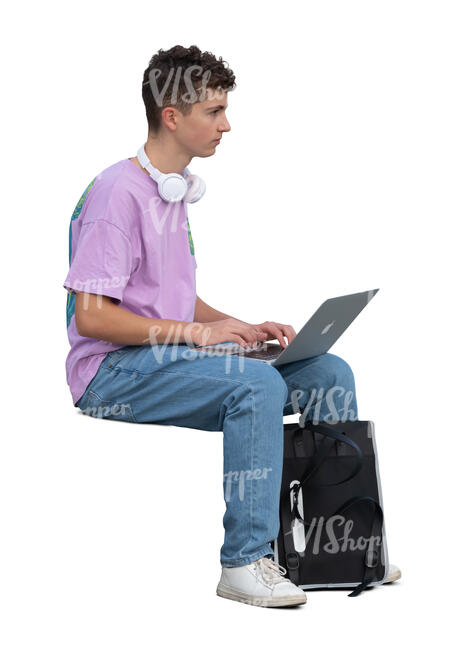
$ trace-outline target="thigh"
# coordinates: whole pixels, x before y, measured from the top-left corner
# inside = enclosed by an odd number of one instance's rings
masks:
[[[152,422],[210,430],[222,430],[225,408],[232,396],[237,399],[249,392],[254,392],[268,399],[275,394],[282,395],[281,404],[286,400],[287,386],[280,374],[270,365],[235,355],[213,354],[183,345],[166,344],[155,346],[127,346],[108,354],[88,388],[79,406],[84,411],[93,410],[87,414],[114,419],[122,419],[141,422]]]

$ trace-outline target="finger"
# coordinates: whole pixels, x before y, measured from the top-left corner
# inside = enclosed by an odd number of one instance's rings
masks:
[[[295,330],[292,326],[288,325],[290,326],[288,326],[291,333],[291,337],[290,341],[292,341],[292,340],[297,334]]]
[[[254,335],[253,345],[257,345],[260,341],[265,341],[267,336],[265,332],[263,332],[260,328],[252,327],[252,331]]]
[[[271,323],[267,324],[266,329],[273,333],[275,338],[277,338],[279,342],[283,349],[287,346],[286,342],[285,342],[282,330],[275,323],[271,322]]]
[[[258,337],[262,340],[267,341],[272,340],[273,337],[270,336],[271,332],[268,331],[266,326],[271,323],[267,322],[265,322],[257,325],[256,327],[259,333]]]
[[[275,334],[272,327],[275,324],[266,322],[261,326],[261,330],[264,334],[266,338],[265,339],[266,341],[270,341],[276,338]]]
[[[291,343],[291,342],[296,335],[295,331],[292,326],[283,324],[277,324],[287,338],[288,340],[288,344]]]
[[[267,333],[262,330],[260,328],[256,330],[257,332],[257,337],[259,341],[262,340],[266,340],[268,335],[267,334]]]
[[[232,338],[231,340],[237,343],[245,349],[246,349],[249,347],[246,341],[241,337],[235,334]]]
[[[251,346],[256,344],[258,340],[258,336],[256,328],[249,325],[242,325],[234,330],[243,338],[248,341]]]
[[[246,327],[237,325],[236,327],[232,328],[232,335],[237,338],[231,338],[234,340],[238,339],[238,342],[242,341],[244,345],[245,349],[253,344]]]
[[[284,335],[282,330],[278,328],[276,328],[276,336],[281,345],[283,349],[287,347],[287,344],[285,340]]]

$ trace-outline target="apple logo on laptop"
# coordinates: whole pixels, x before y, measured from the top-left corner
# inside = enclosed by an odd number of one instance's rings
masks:
[[[322,335],[326,334],[335,322],[336,321],[333,321],[324,327],[324,328],[321,333],[321,335]]]

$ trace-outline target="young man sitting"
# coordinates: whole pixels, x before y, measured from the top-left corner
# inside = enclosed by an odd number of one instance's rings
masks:
[[[196,295],[194,247],[187,215],[187,203],[200,199],[205,184],[186,169],[193,157],[212,157],[223,135],[231,131],[226,115],[228,92],[235,87],[235,76],[222,60],[195,47],[176,46],[153,56],[144,74],[142,89],[148,124],[147,142],[137,155],[114,163],[91,181],[76,206],[70,225],[70,268],[63,286],[68,290],[67,325],[71,348],[65,366],[74,405],[92,416],[135,422],[147,422],[224,432],[225,537],[220,556],[223,573],[216,591],[220,596],[263,606],[280,606],[306,603],[306,594],[284,576],[285,570],[274,562],[270,543],[279,533],[278,511],[283,459],[283,416],[294,413],[289,394],[301,394],[295,410],[309,408],[320,421],[330,415],[327,400],[307,405],[309,397],[320,386],[326,391],[338,385],[345,390],[335,392],[334,408],[338,414],[347,410],[358,418],[353,371],[342,358],[329,353],[276,367],[247,357],[242,368],[238,355],[192,355],[201,346],[231,341],[245,348],[276,339],[283,348],[296,336],[292,326],[275,322],[249,323],[214,309]],[[243,498],[235,498],[240,476],[245,476]]]

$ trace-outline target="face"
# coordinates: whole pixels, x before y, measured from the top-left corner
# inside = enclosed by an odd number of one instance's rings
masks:
[[[175,138],[186,151],[193,157],[207,157],[213,155],[218,145],[217,140],[222,138],[223,133],[228,132],[231,128],[225,114],[227,106],[227,92],[218,93],[208,90],[206,99],[193,105],[190,113],[184,116],[177,110],[176,115],[176,123]]]

